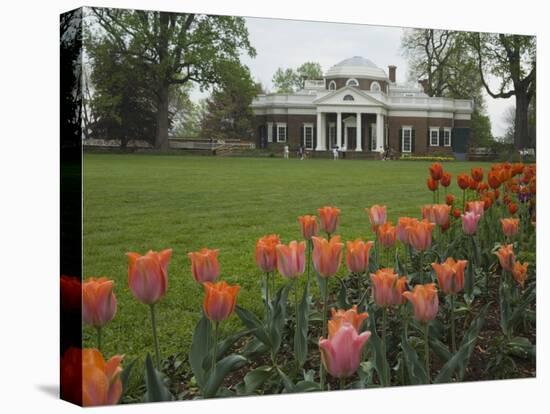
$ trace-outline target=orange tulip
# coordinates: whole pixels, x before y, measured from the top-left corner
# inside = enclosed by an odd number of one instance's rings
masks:
[[[532,195],[536,194],[536,178],[532,178],[529,182],[529,187],[528,185],[529,191]]]
[[[113,319],[117,310],[117,301],[113,292],[114,282],[104,277],[96,279],[92,277],[87,279],[82,286],[82,315],[84,323],[97,327],[101,327]]]
[[[410,227],[409,236],[409,243],[418,251],[422,251],[427,250],[431,246],[432,240],[432,232],[435,224],[430,222],[426,220],[423,220]]]
[[[340,209],[330,206],[326,206],[318,209],[319,215],[320,217],[321,227],[326,234],[331,234],[335,233],[339,222]]]
[[[369,215],[369,220],[371,224],[372,228],[375,232],[378,227],[386,222],[387,218],[387,211],[386,206],[380,205],[374,205],[369,209],[365,209]]]
[[[519,219],[517,218],[504,218],[500,220],[501,222],[502,230],[505,236],[507,237],[511,237],[515,236],[518,232],[519,226]]]
[[[444,172],[442,176],[440,181],[442,186],[445,187],[449,187],[451,183],[451,174],[447,172]]]
[[[475,178],[469,177],[468,180],[468,185],[470,190],[477,190],[479,183],[479,182],[474,179]]]
[[[515,255],[513,251],[513,244],[509,244],[501,247],[495,254],[498,256],[500,264],[503,270],[512,272],[515,261]]]
[[[369,256],[370,250],[374,243],[371,241],[365,242],[359,239],[353,241],[346,241],[346,264],[349,272],[354,273],[363,273],[368,268],[369,262]]]
[[[478,183],[478,187],[477,190],[479,194],[483,193],[487,191],[489,187],[487,183],[483,182],[479,182],[481,183]]]
[[[443,168],[441,164],[436,162],[432,164],[429,168],[430,175],[433,180],[437,181],[441,179],[443,174]]]
[[[465,269],[468,264],[468,260],[461,260],[455,261],[453,258],[449,257],[446,261],[441,264],[437,263],[432,263],[432,267],[436,273],[440,289],[446,294],[455,294],[461,291],[464,285],[464,273]]]
[[[388,222],[387,222],[380,226],[379,225],[377,232],[378,238],[382,246],[386,248],[389,248],[395,245],[397,233],[397,228]]]
[[[455,199],[455,197],[451,194],[447,194],[446,197],[446,204],[450,206],[453,206]]]
[[[154,304],[160,300],[166,293],[168,282],[168,276],[167,269],[172,253],[172,249],[166,249],[160,252],[149,251],[148,253],[142,256],[137,253],[131,252],[127,254],[129,262],[128,273],[128,281],[130,289],[135,298],[145,304]]]
[[[522,174],[524,170],[524,164],[522,163],[516,163],[512,165],[511,172],[512,176],[514,176]]]
[[[421,207],[421,214],[423,219],[433,223],[437,222],[436,221],[435,216],[435,212],[433,208],[433,204],[428,204],[430,205],[425,205]]]
[[[467,189],[469,186],[470,178],[467,174],[463,173],[460,173],[457,178],[457,182],[460,188],[463,190]]]
[[[438,311],[439,301],[436,288],[434,282],[422,285],[420,284],[415,286],[412,291],[405,291],[402,295],[412,304],[414,311],[414,317],[418,322],[428,323],[436,317]]]
[[[514,279],[523,289],[524,287],[525,281],[527,277],[527,272],[528,264],[529,263],[525,262],[522,264],[518,261],[519,262],[515,262],[512,270],[512,274]]]
[[[512,215],[516,213],[518,209],[518,205],[516,203],[512,202],[510,202],[508,206],[508,210],[511,215],[512,213]]]
[[[475,167],[471,169],[471,176],[475,181],[480,182],[483,180],[483,174],[484,176],[483,169],[484,168],[479,167]]]
[[[353,326],[358,333],[360,333],[361,326],[368,316],[368,312],[358,313],[357,305],[353,305],[352,309],[345,310],[341,309],[337,310],[333,308],[331,310],[331,319],[328,323],[328,337],[332,338],[344,323],[348,323]]]
[[[384,268],[379,270],[375,273],[371,273],[370,277],[373,284],[373,298],[375,303],[380,307],[397,306],[404,303],[406,299],[401,295],[407,288],[407,280],[406,276],[399,277],[392,268]]]
[[[427,180],[427,186],[429,190],[434,192],[435,191],[439,188],[438,187],[439,182],[431,177],[430,176]]]
[[[317,236],[318,230],[317,217],[312,215],[305,215],[297,217],[300,223],[303,238],[310,241],[312,236]]]
[[[256,248],[255,252],[256,262],[261,271],[265,273],[272,272],[276,269],[276,264],[277,258],[276,251],[276,247],[280,242],[279,236],[275,234],[270,234],[272,235],[267,235],[259,239],[256,243]]]
[[[466,205],[466,211],[468,211],[472,212],[481,216],[483,216],[484,212],[484,202],[482,201],[468,201]]]
[[[82,401],[84,406],[114,405],[118,402],[122,393],[122,383],[120,376],[122,369],[120,365],[123,358],[121,355],[116,355],[105,361],[101,353],[96,349],[88,349],[82,349]]]
[[[334,276],[337,272],[341,263],[343,244],[341,241],[340,236],[333,236],[329,241],[324,238],[313,236],[312,238],[314,249],[313,247],[312,261],[317,272],[321,277],[326,278]]]
[[[397,238],[404,244],[409,244],[409,236],[410,228],[415,226],[418,222],[418,219],[414,218],[406,217],[401,217],[398,219],[397,232]]]
[[[209,320],[216,322],[220,322],[228,318],[233,312],[235,308],[238,294],[240,290],[240,285],[229,286],[225,281],[215,283],[207,282],[203,284],[205,291],[205,296],[203,304],[203,308],[206,316]]]
[[[199,283],[203,283],[207,281],[213,282],[217,279],[220,273],[220,268],[218,260],[219,249],[213,249],[203,248],[196,252],[192,252],[188,253],[188,256],[191,261],[191,269],[194,279]]]
[[[488,173],[488,182],[489,186],[493,189],[496,189],[501,185],[498,172],[492,171]]]
[[[281,276],[289,278],[295,278],[304,273],[305,267],[305,241],[298,242],[296,241],[291,241],[288,246],[283,244],[279,244],[276,246],[277,260],[277,267]]]

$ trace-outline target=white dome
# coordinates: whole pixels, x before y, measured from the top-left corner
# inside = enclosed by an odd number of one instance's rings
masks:
[[[328,70],[325,76],[327,78],[347,77],[376,79],[387,80],[386,72],[378,67],[370,60],[360,56],[355,56],[344,60],[333,66]]]

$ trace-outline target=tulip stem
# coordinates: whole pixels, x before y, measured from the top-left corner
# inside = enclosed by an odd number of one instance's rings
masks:
[[[466,189],[463,189],[463,204],[462,213],[465,213],[466,197]]]
[[[425,345],[425,366],[428,384],[431,383],[430,372],[430,365],[429,344],[429,323],[425,323],[425,340],[424,338]]]
[[[346,384],[345,377],[341,377],[340,380],[340,390],[345,390]]]
[[[97,348],[101,353],[102,342],[102,338],[101,334],[102,334],[100,325],[97,328],[96,326],[97,336]]]
[[[386,386],[390,386],[390,381],[388,367],[389,365],[387,361],[387,346],[386,341],[387,335],[386,337],[387,329],[387,307],[383,307],[383,311],[382,328],[383,329],[382,334],[382,352],[384,360],[386,363],[384,371],[385,382]]]
[[[157,369],[160,369],[160,355],[158,341],[156,325],[156,321],[154,304],[151,304],[150,306],[152,325],[153,336],[155,352],[157,367]]]
[[[322,278],[324,286],[324,290],[323,313],[323,318],[322,337],[326,339],[327,337],[327,323],[328,287],[328,278]],[[322,392],[324,390],[325,382],[325,372],[323,364],[321,362],[320,367],[320,388]]]
[[[211,373],[213,373],[216,365],[217,360],[218,342],[218,334],[219,322],[215,322],[214,324],[213,339],[213,352],[212,356]]]
[[[269,272],[266,272],[265,277],[265,316],[266,324],[269,318],[269,282],[270,284],[269,276]]]
[[[452,352],[456,354],[456,347],[455,326],[455,294],[451,294],[450,296],[451,308],[451,312],[450,316],[451,322],[451,334]]]
[[[310,280],[310,266],[311,258],[312,242],[310,238],[308,241],[307,239],[307,287],[309,290]]]

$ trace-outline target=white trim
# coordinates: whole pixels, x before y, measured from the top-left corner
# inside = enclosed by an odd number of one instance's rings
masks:
[[[445,127],[443,133],[444,147],[451,147],[452,145],[452,128],[449,127]],[[446,133],[448,133],[448,143],[447,145],[446,138]]]
[[[277,126],[276,131],[276,135],[277,141],[278,143],[283,142],[287,142],[287,124],[285,123],[277,123],[276,126]],[[280,131],[283,130],[284,132],[284,139],[281,139],[280,136]]]
[[[336,86],[336,82],[333,80],[329,82],[328,89],[329,91],[333,91],[337,89]]]
[[[440,128],[438,127],[430,127],[429,130],[429,135],[430,139],[429,141],[430,147],[436,147],[440,146]],[[437,141],[438,142],[434,144],[433,140],[434,138],[434,134],[433,136],[434,131],[436,133]]]
[[[471,119],[471,115],[470,114],[466,114],[458,113],[456,115],[455,113],[454,119],[459,120],[469,120]]]
[[[314,124],[312,123],[304,123],[303,126],[303,131],[302,144],[305,149],[313,150],[314,148]],[[306,136],[306,129],[309,129],[311,132],[311,145],[309,146],[307,145]]]
[[[435,118],[443,118],[454,119],[460,119],[455,116],[454,117],[452,112],[436,112],[417,110],[395,110],[389,109],[389,116],[396,117],[412,117]]]
[[[273,141],[273,122],[268,122],[267,125],[267,130],[268,128],[267,135],[267,139],[268,143],[272,143]]]
[[[357,79],[353,78],[349,78],[346,82],[346,86],[358,87],[359,85],[359,83]],[[354,85],[349,84],[352,82],[356,82],[355,83]]]
[[[412,153],[412,126],[402,126],[401,131],[402,129],[401,144],[401,152],[404,153]],[[406,152],[404,143],[405,133],[406,130],[410,131],[409,132],[410,143],[409,144],[409,151],[407,151]]]
[[[376,81],[373,81],[370,86],[370,91],[373,92],[381,92],[382,90],[380,83]],[[374,89],[375,85],[377,88],[378,89]]]

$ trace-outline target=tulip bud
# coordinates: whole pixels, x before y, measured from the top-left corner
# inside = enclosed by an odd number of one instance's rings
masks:
[[[445,187],[449,187],[451,183],[451,174],[447,172],[444,172],[442,176],[440,181],[442,186]]]
[[[503,270],[512,272],[515,262],[515,255],[513,249],[513,245],[511,244],[501,246],[495,254],[498,256],[500,264]]]
[[[303,238],[310,241],[312,236],[317,236],[318,230],[317,220],[316,216],[310,215],[305,215],[298,217],[299,223],[300,221],[301,230]]]
[[[452,207],[454,203],[455,199],[455,197],[451,194],[447,194],[446,197],[446,204]]]
[[[369,220],[371,224],[373,231],[377,232],[376,231],[378,227],[386,222],[387,216],[387,211],[386,206],[380,205],[374,205],[369,209],[365,209],[369,215]]]
[[[160,252],[149,251],[148,253],[142,256],[137,253],[131,252],[127,254],[129,262],[128,273],[128,283],[131,291],[135,298],[145,304],[154,304],[160,300],[166,293],[168,282],[168,276],[167,269],[172,253],[172,249],[167,249]]]
[[[191,252],[187,254],[191,261],[191,269],[194,279],[199,283],[203,283],[207,281],[213,282],[217,279],[220,273],[220,268],[218,260],[219,249],[210,249],[204,248],[196,252]]]
[[[328,234],[332,234],[336,232],[339,221],[340,209],[330,206],[326,206],[318,209],[319,214],[321,223],[321,229]]]
[[[467,174],[463,173],[460,173],[457,178],[457,182],[460,188],[463,190],[467,189],[469,186],[470,178]]]
[[[441,164],[436,162],[432,164],[429,168],[430,175],[433,180],[437,181],[441,179],[443,175],[443,168]]]
[[[277,256],[276,251],[276,247],[280,242],[279,236],[275,234],[272,234],[261,237],[256,243],[256,248],[255,253],[256,263],[260,270],[265,273],[272,272],[276,269]]]
[[[389,248],[395,245],[396,240],[397,230],[395,226],[388,222],[387,222],[382,225],[378,227],[377,235],[381,245],[386,248]]]
[[[527,275],[528,263],[526,262],[522,264],[518,261],[519,262],[515,262],[512,270],[512,274],[515,281],[523,288],[524,288],[525,281],[527,277]]]
[[[205,291],[205,296],[203,304],[203,308],[206,316],[209,320],[216,322],[220,322],[228,318],[233,312],[235,308],[238,294],[240,289],[239,285],[231,286],[224,281],[215,283],[207,282],[203,284]]]
[[[475,181],[480,182],[483,180],[483,168],[479,167],[475,167],[471,169],[471,176]]]
[[[437,190],[439,182],[431,177],[430,176],[427,180],[427,186],[429,190],[433,192]]]
[[[84,323],[97,327],[101,327],[113,319],[117,310],[117,301],[113,292],[114,282],[103,277],[97,279],[93,278],[89,278],[82,284],[82,315]]]

